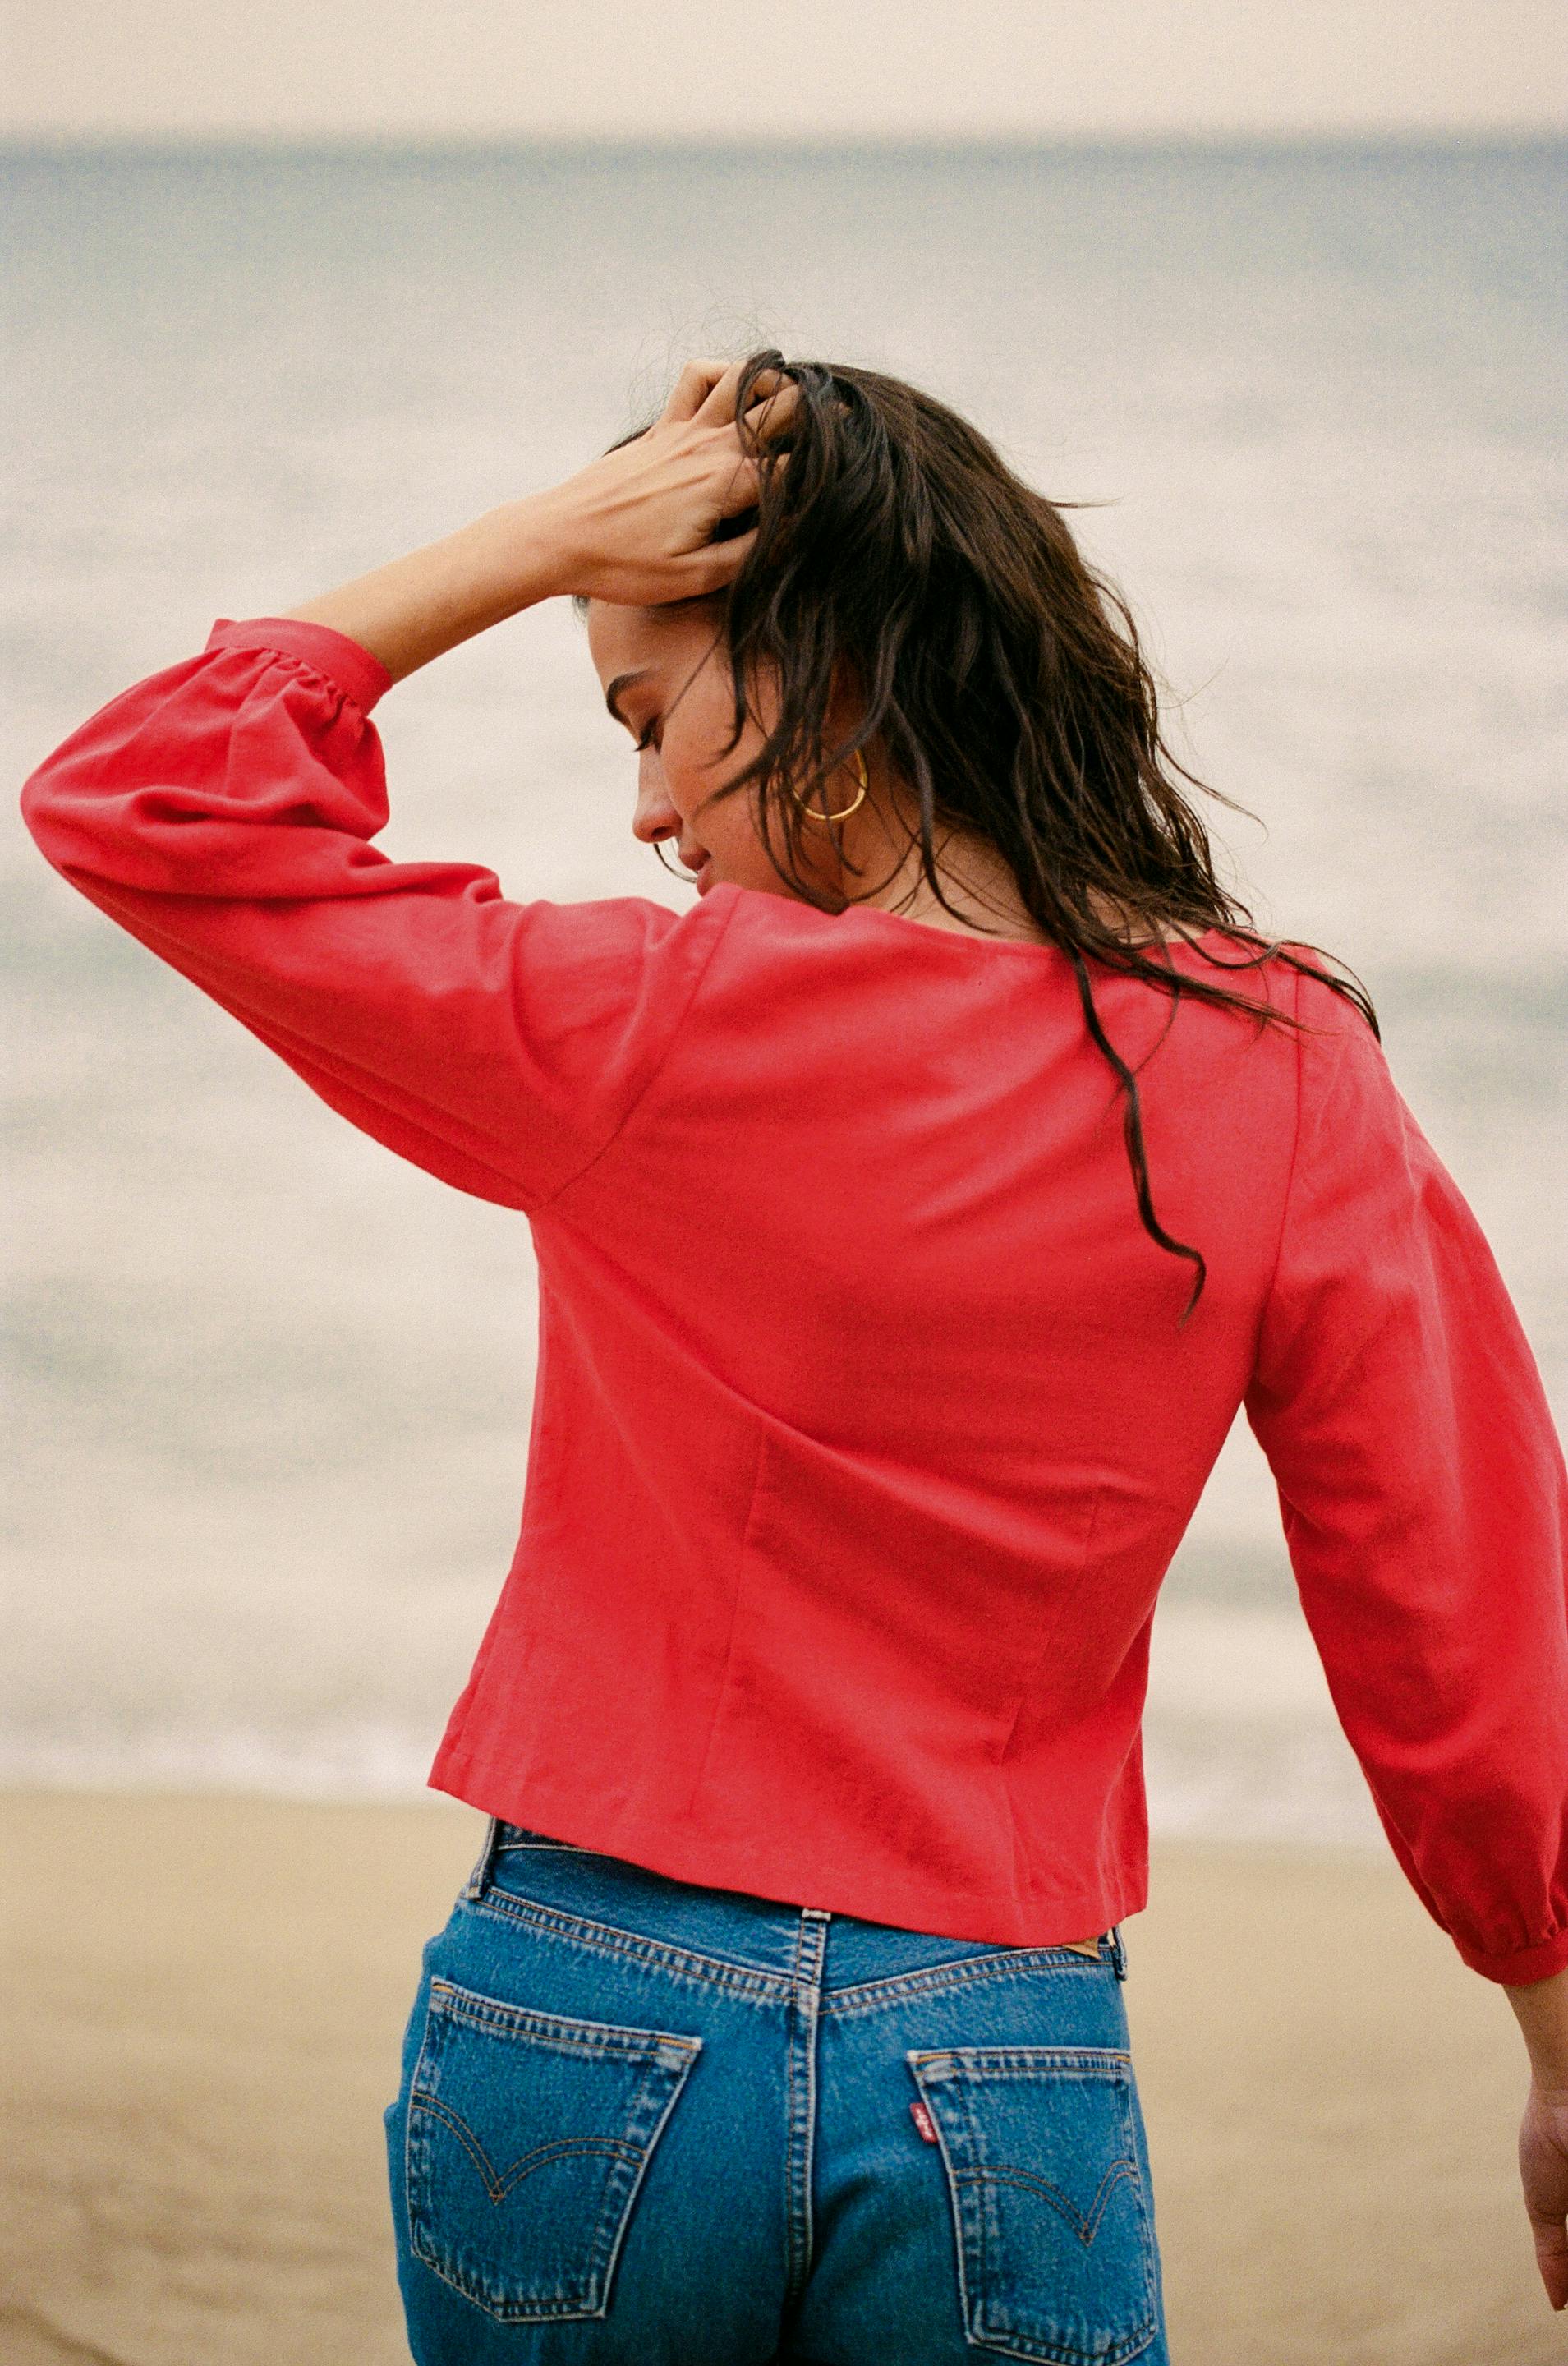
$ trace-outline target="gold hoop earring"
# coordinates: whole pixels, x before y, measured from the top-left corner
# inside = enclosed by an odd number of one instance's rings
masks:
[[[869,784],[869,775],[863,754],[857,750],[853,760],[858,768],[861,784],[855,798],[843,807],[829,813],[821,811],[805,800],[797,799],[800,809],[807,817],[820,823],[828,824],[840,822],[855,810],[866,796]]]

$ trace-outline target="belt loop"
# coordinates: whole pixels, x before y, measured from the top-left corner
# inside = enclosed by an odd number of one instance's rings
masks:
[[[1121,1933],[1120,1924],[1111,1927],[1110,1934],[1112,1964],[1117,1978],[1123,1981],[1127,1978],[1127,1959],[1125,1947]]]
[[[477,1900],[481,1898],[490,1878],[502,1820],[491,1814],[487,1819],[485,1837],[478,1859],[461,1894],[466,1900]]]

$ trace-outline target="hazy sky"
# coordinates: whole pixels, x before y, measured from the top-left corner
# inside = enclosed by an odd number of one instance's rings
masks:
[[[765,0],[753,10],[731,0],[1,0],[0,135],[609,135],[647,139],[762,135],[1005,134],[1549,129],[1568,121],[1562,0]]]

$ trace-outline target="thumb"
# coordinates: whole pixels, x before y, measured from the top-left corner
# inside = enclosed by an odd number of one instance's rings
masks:
[[[1568,2305],[1568,2231],[1562,2217],[1540,2217],[1532,2210],[1529,2214],[1538,2268],[1551,2304],[1558,2311]]]

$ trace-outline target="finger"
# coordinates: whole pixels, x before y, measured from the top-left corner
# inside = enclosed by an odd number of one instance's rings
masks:
[[[1534,2218],[1532,2213],[1532,2232],[1539,2270],[1550,2301],[1554,2309],[1562,2309],[1568,2299],[1568,2238],[1562,2221]]]
[[[732,472],[727,486],[722,513],[727,514],[758,498],[762,470],[762,448],[775,444],[798,408],[798,399],[792,388],[786,396],[771,397],[729,423],[728,430],[719,430],[716,451],[728,461]],[[787,465],[789,453],[771,448],[766,455],[769,467],[776,469]],[[781,406],[770,412],[770,403]]]
[[[757,504],[760,497],[761,466],[755,459],[743,456],[736,460],[720,496],[718,515],[728,517]]]
[[[714,359],[694,359],[684,366],[661,415],[664,420],[686,420],[695,417],[708,396],[732,366]]]
[[[760,459],[744,456],[737,459],[719,496],[718,516],[728,518],[761,503],[763,465]],[[783,452],[772,454],[768,466],[774,472],[787,469],[791,455]]]
[[[728,366],[711,386],[694,416],[697,422],[705,426],[720,425],[732,422],[736,416],[737,396],[743,363],[736,362]]]
[[[773,440],[793,422],[798,414],[801,401],[800,389],[795,381],[782,378],[780,373],[772,373],[776,382],[773,389],[750,405],[742,416],[750,442]]]
[[[731,365],[716,382],[695,416],[704,425],[723,425],[733,422],[737,416],[739,382],[746,365],[743,361]],[[754,380],[752,391],[761,388],[765,395],[780,386],[784,376],[775,366],[762,369]]]
[[[735,579],[756,543],[758,529],[754,527],[722,542],[706,545],[675,562],[678,587],[668,595],[671,599],[692,598],[724,588]]]

